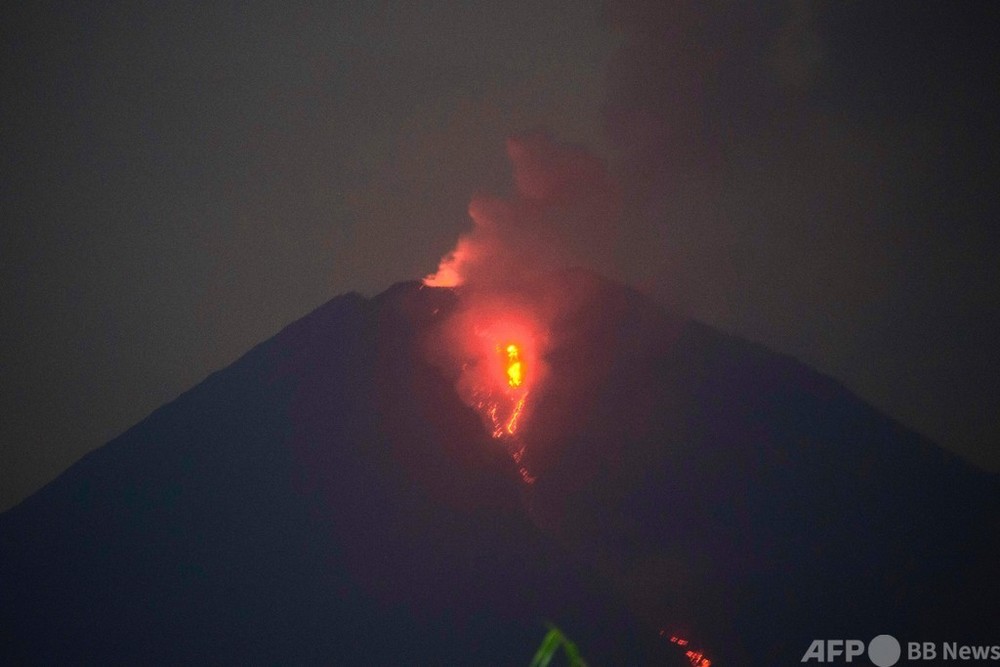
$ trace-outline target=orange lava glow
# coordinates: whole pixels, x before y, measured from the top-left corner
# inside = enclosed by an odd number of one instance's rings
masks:
[[[688,650],[685,655],[687,656],[693,667],[710,667],[712,662],[700,652]]]
[[[475,246],[469,238],[461,237],[458,241],[455,248],[443,257],[436,272],[425,277],[422,281],[424,285],[434,287],[455,287],[465,283],[465,267],[476,255]]]
[[[514,344],[510,344],[506,346],[507,366],[506,372],[509,386],[513,388],[521,387],[524,379],[523,376],[524,370],[523,365],[520,359],[520,349],[518,345]]]
[[[685,655],[688,659],[692,667],[711,667],[712,663],[705,655],[702,651],[690,649],[685,651]],[[670,637],[670,642],[684,648],[689,645],[689,640],[674,635]],[[661,631],[660,634],[664,635],[666,631]]]
[[[525,450],[524,430],[530,422],[533,397],[546,376],[547,367],[543,360],[543,350],[546,343],[545,328],[523,300],[509,295],[478,295],[469,306],[445,324],[446,345],[459,370],[456,388],[463,401],[478,412],[488,433],[501,444],[518,466],[523,480],[528,483],[535,481],[522,462]]]
[[[522,479],[527,483],[532,483],[534,479],[522,464],[524,447],[518,436],[518,428],[528,400],[526,360],[522,357],[524,348],[523,344],[498,342],[494,346],[499,364],[490,363],[486,364],[487,373],[491,376],[485,384],[490,389],[480,390],[482,396],[477,406],[489,419],[492,437],[504,442],[511,456],[518,465]],[[502,323],[496,326],[507,328],[510,324]],[[488,336],[492,328],[487,328],[483,334]]]
[[[454,287],[461,284],[461,278],[454,267],[447,265],[443,262],[436,273],[426,276],[422,281],[424,285],[432,287]]]

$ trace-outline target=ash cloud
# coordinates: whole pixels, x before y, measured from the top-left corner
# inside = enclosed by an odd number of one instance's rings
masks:
[[[733,303],[744,279],[737,268],[741,230],[728,202],[734,180],[742,178],[741,156],[755,137],[768,142],[777,130],[795,132],[798,128],[779,125],[803,116],[803,100],[825,67],[823,43],[815,28],[813,2],[792,6],[779,2],[741,4],[679,0],[672,2],[609,2],[608,15],[612,28],[620,35],[621,45],[609,65],[605,126],[614,149],[617,169],[626,203],[628,279],[720,325],[736,315]]]
[[[557,141],[547,133],[538,132],[508,139],[506,149],[513,173],[514,190],[508,197],[482,194],[472,198],[468,211],[473,228],[460,237],[455,248],[443,258],[436,272],[424,279],[431,286],[466,286],[477,289],[497,290],[521,284],[558,269],[582,266],[606,275],[615,275],[621,228],[621,200],[619,188],[610,176],[604,162],[582,148]]]
[[[791,354],[836,377],[897,418],[995,470],[997,451],[981,445],[996,440],[995,406],[1000,405],[995,343],[999,331],[995,250],[1000,242],[997,199],[993,193],[1000,136],[994,119],[1000,103],[994,28],[1000,15],[994,2],[862,3],[765,1],[760,3],[611,1],[606,12],[621,44],[609,68],[606,125],[623,194],[628,279],[695,317]]]

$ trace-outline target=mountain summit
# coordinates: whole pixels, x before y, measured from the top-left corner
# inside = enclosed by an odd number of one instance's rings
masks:
[[[524,289],[540,303],[560,303],[544,320],[544,338],[524,377],[543,367],[515,435],[492,434],[487,415],[498,406],[463,380],[477,360],[458,356],[447,325],[468,308],[463,290],[402,283],[371,299],[351,294],[335,298],[89,455],[0,519],[0,659],[11,664],[237,663],[328,664],[528,664],[550,621],[566,631],[591,664],[696,664],[671,636],[698,647],[715,664],[798,664],[813,639],[895,636],[901,641],[996,642],[1000,519],[999,482],[880,414],[836,383],[789,358],[674,316],[629,289],[582,272],[562,272]]]

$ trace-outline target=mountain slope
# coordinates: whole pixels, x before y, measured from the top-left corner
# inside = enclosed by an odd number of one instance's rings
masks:
[[[351,294],[335,299],[158,411],[114,441],[84,458],[43,490],[0,517],[0,652],[14,664],[279,663],[288,664],[528,664],[549,620],[558,623],[590,653],[607,662],[646,660],[658,650],[651,638],[644,646],[630,617],[595,579],[580,570],[523,515],[515,492],[516,474],[502,455],[452,460],[440,453],[435,431],[411,420],[406,449],[391,439],[394,420],[413,405],[400,406],[389,390],[399,377],[385,375],[385,356],[398,354],[410,328],[393,294],[406,293],[416,315],[426,312],[424,297],[445,297],[404,285],[371,302]],[[452,426],[452,442],[482,439],[478,422],[439,380],[436,388]],[[434,377],[410,359],[407,369],[434,385]]]
[[[1000,587],[994,574],[1000,551],[1000,486],[997,476],[980,471],[874,410],[834,381],[789,358],[690,321],[679,324],[656,314],[639,296],[599,296],[566,326],[579,331],[579,322],[602,322],[613,312],[614,327],[589,326],[587,336],[596,348],[616,350],[597,391],[586,397],[574,435],[541,461],[546,470],[531,489],[534,518],[613,580],[639,614],[699,638],[723,664],[780,664],[799,661],[813,638],[870,638],[888,632],[903,641],[953,641],[989,644],[1000,630]],[[564,375],[582,364],[589,351],[570,355],[552,374]]]
[[[798,662],[812,639],[895,634],[902,641],[990,641],[995,633],[998,487],[996,478],[972,468],[882,416],[835,383],[794,361],[692,322],[680,322],[634,292],[588,275],[571,272],[549,278],[584,294],[551,323],[550,379],[525,430],[525,462],[538,479],[530,485],[453,389],[454,378],[427,360],[422,348],[437,324],[459,307],[459,293],[405,282],[370,300],[351,294],[332,300],[84,459],[38,493],[0,517],[0,654],[17,664],[178,663],[527,664],[548,619],[560,624],[594,664],[674,664],[680,654],[657,631],[690,635],[719,664]]]

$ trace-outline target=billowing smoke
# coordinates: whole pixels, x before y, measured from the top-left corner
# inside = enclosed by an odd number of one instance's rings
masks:
[[[584,266],[606,275],[614,275],[619,249],[621,214],[621,200],[618,188],[609,176],[604,163],[581,148],[557,142],[546,134],[537,133],[507,140],[507,153],[512,165],[515,189],[509,198],[482,194],[473,198],[468,209],[473,229],[460,237],[455,248],[443,258],[436,272],[423,280],[429,286],[450,286],[465,285],[478,289],[505,289],[560,268]]]

